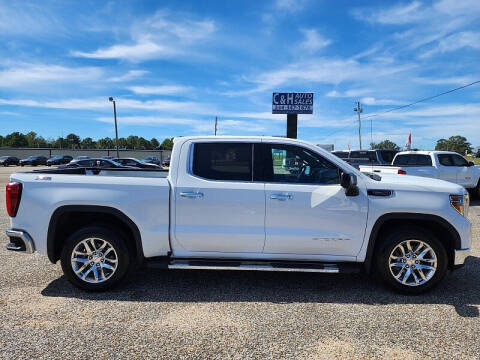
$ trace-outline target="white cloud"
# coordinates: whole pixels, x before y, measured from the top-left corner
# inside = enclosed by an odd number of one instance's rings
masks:
[[[194,119],[186,118],[180,118],[172,117],[164,116],[166,117],[154,116],[122,116],[117,119],[123,124],[136,125],[193,125],[198,123],[200,121]],[[111,123],[113,117],[99,117],[95,120],[102,122]]]
[[[441,54],[458,50],[464,48],[470,48],[480,50],[480,32],[464,31],[466,32],[459,32],[451,35],[439,40],[437,44],[431,49],[427,51],[420,55],[420,57],[425,58],[430,57],[434,55],[439,53]]]
[[[101,78],[103,71],[97,67],[68,67],[59,65],[39,64],[33,64],[21,63],[0,70],[0,87],[9,88],[14,88],[23,86],[29,84],[45,84],[45,82],[64,83],[86,82]]]
[[[208,115],[214,114],[219,112],[214,105],[189,101],[155,100],[141,101],[132,99],[120,98],[116,98],[117,109],[119,112],[123,109],[134,110],[145,110],[193,114]],[[46,101],[27,99],[0,99],[0,105],[9,105],[31,107],[60,109],[81,110],[111,110],[111,105],[106,97],[101,98],[73,99],[66,99]]]
[[[172,95],[183,94],[192,91],[192,87],[180,85],[163,85],[161,86],[134,86],[128,87],[129,90],[137,94],[144,95]]]
[[[369,105],[378,105],[376,106],[385,105],[401,105],[405,104],[405,102],[391,99],[378,99],[374,97],[364,97],[360,100],[362,104]]]
[[[215,23],[209,19],[199,21],[190,18],[184,14],[174,14],[164,11],[157,11],[154,15],[139,23],[132,25],[130,33],[130,41],[95,50],[91,52],[85,51],[71,51],[72,56],[99,59],[118,59],[135,62],[156,59],[168,59],[182,55],[189,54],[188,58],[193,56],[192,49],[196,46],[199,41],[207,39],[215,30]]]
[[[305,0],[275,0],[274,5],[274,7],[278,10],[290,12],[298,12],[303,10],[305,6],[307,1]]]
[[[330,91],[325,95],[328,97],[338,98],[349,97],[355,97],[364,96],[368,94],[370,94],[374,91],[372,89],[364,88],[356,88],[354,89],[350,89],[342,92],[340,91],[334,90]]]
[[[328,39],[323,36],[324,35],[319,34],[317,30],[313,29],[302,29],[301,31],[306,39],[300,44],[300,47],[310,53],[315,52],[327,46],[332,42]]]
[[[314,83],[333,84],[337,84],[347,81],[358,81],[363,83],[374,80],[378,87],[378,82],[381,78],[405,72],[415,67],[415,64],[405,64],[401,65],[380,63],[361,63],[353,59],[316,58],[306,61],[301,61],[289,64],[282,68],[277,70],[266,71],[250,78],[246,76],[246,80],[256,85],[255,87],[247,90],[231,91],[224,94],[227,96],[242,95],[265,91],[276,88],[277,89],[288,84],[288,86],[296,85],[309,86]]]
[[[412,79],[413,81],[421,84],[430,85],[464,85],[470,83],[478,79],[470,76],[455,76],[453,77],[440,77],[436,78],[424,77],[417,77]]]
[[[129,70],[128,72],[122,75],[116,77],[112,77],[108,79],[108,81],[115,82],[125,82],[133,80],[143,76],[149,73],[149,71],[141,70]]]

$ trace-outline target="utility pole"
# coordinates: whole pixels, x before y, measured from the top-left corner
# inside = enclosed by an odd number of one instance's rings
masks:
[[[114,116],[115,127],[116,141],[116,146],[117,158],[121,158],[119,156],[119,152],[118,135],[117,119],[116,112],[116,104],[114,99],[112,98],[114,97],[109,97],[109,101],[112,102],[113,102]]]
[[[218,119],[216,115],[215,120],[215,125],[214,134],[216,137],[217,133],[217,129]]]
[[[361,114],[363,110],[359,101],[357,101],[356,105],[358,106],[355,108],[354,109],[355,112],[357,112],[358,118],[358,122],[359,128],[358,133],[359,131],[359,142],[360,150],[362,150],[361,130]]]

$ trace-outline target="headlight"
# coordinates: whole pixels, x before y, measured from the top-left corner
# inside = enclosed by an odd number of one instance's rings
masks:
[[[468,193],[464,195],[450,195],[450,202],[452,207],[453,207],[461,214],[465,217],[469,216],[468,215],[469,201],[469,197]]]

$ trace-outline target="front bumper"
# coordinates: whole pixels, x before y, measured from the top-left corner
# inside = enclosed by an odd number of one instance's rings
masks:
[[[471,249],[469,248],[467,249],[462,249],[454,250],[454,267],[460,267],[464,265],[466,258],[470,256],[471,254]]]
[[[9,237],[10,241],[6,246],[6,249],[12,251],[24,252],[30,254],[35,251],[35,246],[33,240],[28,233],[22,230],[7,229],[5,234]]]

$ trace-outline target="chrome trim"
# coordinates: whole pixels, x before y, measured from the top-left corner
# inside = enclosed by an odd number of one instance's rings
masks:
[[[466,248],[468,249],[459,249],[454,250],[454,266],[460,265],[464,265],[466,258],[470,256],[471,252],[471,248]]]
[[[21,239],[25,246],[25,251],[28,255],[29,254],[33,253],[35,250],[35,248],[33,240],[27,232],[21,230],[7,229],[5,232],[8,237],[13,237]],[[9,245],[12,243],[8,243],[10,244],[7,244],[7,250],[18,251],[20,251],[20,248]]]
[[[201,198],[205,195],[203,193],[199,192],[181,192],[180,195],[181,197],[192,198]]]
[[[326,266],[322,268],[299,268],[277,267],[272,266],[267,264],[263,265],[250,265],[228,266],[223,266],[215,265],[211,266],[207,265],[191,265],[187,263],[175,263],[167,265],[169,269],[181,269],[216,270],[241,270],[264,271],[269,271],[292,272],[304,272],[327,273],[339,273],[339,268],[334,264]]]
[[[272,194],[271,196],[270,194],[270,199],[275,200],[282,200],[280,201],[291,200],[293,198],[292,194]]]

